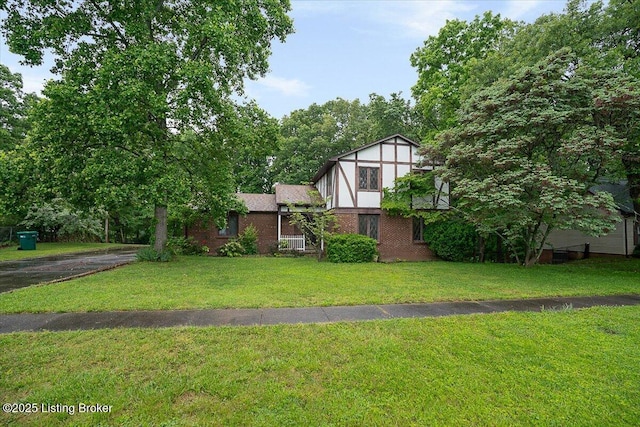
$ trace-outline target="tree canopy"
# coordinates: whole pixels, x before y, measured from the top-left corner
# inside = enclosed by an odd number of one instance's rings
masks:
[[[220,219],[233,203],[234,188],[229,157],[234,147],[242,142],[228,136],[241,124],[230,96],[243,91],[243,78],[254,78],[266,72],[273,38],[284,40],[292,30],[292,20],[287,16],[290,6],[287,0],[243,0],[231,2],[181,1],[176,2],[150,1],[127,3],[108,1],[53,2],[8,0],[3,4],[8,15],[2,26],[12,51],[22,55],[26,64],[40,64],[46,49],[54,53],[56,60],[55,70],[62,78],[48,84],[44,92],[46,98],[38,107],[34,142],[50,154],[61,193],[91,195],[89,201],[107,209],[127,201],[137,200],[155,206],[156,228],[156,249],[161,249],[166,241],[167,206],[190,204],[207,210]]]
[[[22,78],[20,74],[14,73],[7,67],[0,64],[0,218],[10,222],[15,222],[24,216],[29,205],[33,201],[38,184],[28,180],[30,176],[36,177],[38,173],[35,169],[31,154],[26,147],[26,137],[31,125],[31,120],[28,113],[31,106],[37,102],[37,97],[33,94],[24,94],[23,89]]]
[[[505,39],[512,35],[515,28],[514,23],[490,12],[485,12],[482,17],[476,16],[472,22],[457,20],[448,20],[436,36],[430,36],[421,48],[417,49],[411,56],[411,65],[417,69],[419,79],[412,89],[413,95],[426,120],[427,128],[424,136],[428,141],[438,132],[456,124],[456,112],[460,107],[462,89],[471,76],[470,70],[475,61],[481,60],[498,48]]]
[[[273,168],[275,181],[292,184],[308,183],[325,162],[332,157],[384,137],[399,133],[411,138],[419,138],[423,124],[423,117],[410,102],[402,98],[400,94],[391,94],[389,99],[374,93],[369,96],[369,104],[363,104],[358,99],[350,101],[339,98],[320,105],[314,104],[306,109],[296,110],[281,120],[281,140],[279,149],[275,154]]]
[[[548,235],[554,229],[579,229],[596,236],[611,230],[618,218],[611,194],[590,192],[589,188],[619,164],[619,150],[625,145],[625,136],[610,122],[612,115],[637,127],[638,117],[636,112],[640,85],[633,79],[613,72],[599,71],[586,67],[574,68],[575,58],[568,49],[563,49],[532,67],[525,67],[512,77],[500,80],[463,103],[459,117],[459,125],[437,135],[438,145],[426,149],[428,154],[445,160],[445,164],[438,173],[453,184],[452,195],[457,198],[457,211],[477,226],[480,231],[499,233],[510,246],[517,260],[529,266],[538,260]],[[522,258],[518,251],[520,247],[523,251]]]

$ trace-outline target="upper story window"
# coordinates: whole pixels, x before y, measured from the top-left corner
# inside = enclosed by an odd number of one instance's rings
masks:
[[[379,191],[379,167],[359,167],[359,183],[358,187],[360,190],[373,191]]]
[[[227,223],[225,228],[219,229],[218,235],[224,237],[234,237],[238,235],[238,224],[239,218],[237,213],[231,211],[227,218]]]

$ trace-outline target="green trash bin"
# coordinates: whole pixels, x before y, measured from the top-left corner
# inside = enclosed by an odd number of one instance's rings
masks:
[[[18,232],[17,234],[19,238],[20,245],[19,250],[36,250],[36,243],[38,235],[38,232],[34,231],[26,231],[24,232]]]

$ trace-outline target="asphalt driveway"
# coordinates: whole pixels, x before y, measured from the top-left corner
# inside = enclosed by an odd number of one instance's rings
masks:
[[[137,249],[125,249],[118,250],[79,253],[12,261],[0,262],[0,293],[40,283],[64,280],[112,268],[129,263],[135,260]]]

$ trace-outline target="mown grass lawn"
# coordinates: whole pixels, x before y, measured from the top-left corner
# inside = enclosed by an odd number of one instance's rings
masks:
[[[129,329],[52,333],[18,333],[0,336],[0,401],[56,405],[102,404],[113,406],[109,414],[0,414],[0,424],[12,425],[231,426],[335,425],[339,426],[512,425],[633,426],[640,425],[640,366],[638,359],[640,344],[640,306],[528,313],[515,313],[310,325],[284,325],[269,327],[178,328],[154,330]]]
[[[93,243],[36,243],[36,250],[17,250],[18,244],[0,249],[0,261],[4,261],[15,260],[48,256],[65,254],[70,253],[113,249],[123,247],[127,247],[127,245],[117,244]]]
[[[0,312],[51,312],[217,308],[289,307],[424,302],[455,300],[511,299],[550,296],[601,295],[640,293],[640,259],[590,260],[560,265],[544,265],[527,268],[514,265],[450,263],[445,262],[344,264],[320,263],[310,258],[274,258],[266,257],[244,258],[183,257],[175,263],[136,263],[128,266],[67,282],[26,288],[0,295]]]

